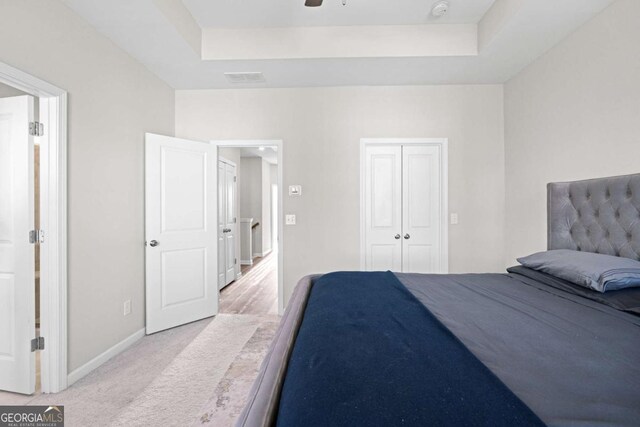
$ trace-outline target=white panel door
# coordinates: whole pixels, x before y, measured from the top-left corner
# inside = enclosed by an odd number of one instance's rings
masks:
[[[34,193],[33,138],[29,134],[29,122],[33,120],[34,101],[31,95],[0,99],[0,390],[31,394],[35,391],[35,353],[31,352],[30,343],[35,336],[35,271],[34,246],[29,241],[29,232],[34,226]]]
[[[442,254],[442,227],[443,221],[441,209],[441,158],[440,147],[434,145],[422,146],[404,145],[403,150],[403,201],[402,206],[403,226],[402,271],[420,273],[444,273]]]
[[[236,279],[236,265],[237,261],[235,253],[237,230],[237,221],[235,209],[236,203],[236,190],[237,186],[236,179],[236,166],[225,161],[219,160],[218,163],[218,287],[221,289]]]
[[[146,225],[146,330],[149,334],[218,314],[217,276],[216,213],[217,152],[212,144],[146,133],[145,173]]]
[[[402,229],[402,191],[402,150],[400,146],[367,146],[365,154],[365,166],[364,187],[365,195],[364,199],[365,219],[365,269],[369,271],[402,271],[402,241],[401,237]]]
[[[236,205],[236,191],[237,185],[236,170],[236,166],[231,164],[226,164],[225,171],[226,199],[225,208],[225,226],[227,231],[225,239],[225,250],[226,254],[225,259],[226,263],[225,267],[226,279],[226,284],[231,283],[236,277],[236,264],[237,262],[235,249],[237,240],[237,221],[235,209]]]
[[[223,161],[218,161],[218,181],[217,185],[218,189],[218,289],[222,289],[227,284],[226,279],[226,261],[225,238],[226,230],[225,226],[226,222],[225,218],[226,208],[226,165]]]

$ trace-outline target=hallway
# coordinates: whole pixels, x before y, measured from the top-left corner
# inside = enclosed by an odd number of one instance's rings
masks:
[[[254,315],[277,314],[278,275],[277,268],[278,257],[276,251],[273,251],[263,258],[255,258],[253,266],[242,266],[242,277],[221,290],[219,302],[219,313],[224,314],[250,314]]]

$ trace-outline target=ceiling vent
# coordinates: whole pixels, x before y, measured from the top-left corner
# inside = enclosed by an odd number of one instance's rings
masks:
[[[266,81],[262,72],[228,72],[224,74],[228,81],[233,84],[263,83],[267,82]]]

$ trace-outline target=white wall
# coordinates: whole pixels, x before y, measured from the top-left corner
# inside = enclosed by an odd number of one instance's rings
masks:
[[[270,164],[263,160],[262,161],[262,178],[261,182],[262,190],[262,218],[261,222],[262,228],[262,254],[265,255],[272,250],[272,240],[271,227],[272,223],[271,214],[271,171]]]
[[[4,62],[67,90],[69,94],[68,211],[69,216],[68,303],[68,368],[72,371],[130,335],[144,327],[144,170],[144,131],[172,135],[174,127],[174,91],[94,29],[59,1],[24,1],[0,0],[0,61]],[[123,301],[132,300],[132,315],[123,317]]]
[[[513,265],[515,257],[546,249],[546,183],[556,181],[575,180],[640,172],[640,0],[618,0],[591,21],[579,29],[505,85],[506,207],[506,263]]]
[[[25,93],[19,90],[7,85],[0,83],[0,98],[11,97],[25,95]]]
[[[277,244],[278,234],[278,229],[277,231],[279,214],[277,214],[277,206],[278,200],[270,189],[271,201],[271,206],[270,210],[271,216],[271,247],[275,248]],[[271,187],[278,186],[278,165],[270,164],[269,167],[270,173]],[[274,210],[276,211],[276,215],[274,215]]]
[[[11,86],[0,83],[0,98],[13,97],[17,96],[30,95],[17,89]],[[34,120],[39,122],[39,99],[34,96]],[[37,140],[33,142],[38,145],[39,143]]]
[[[241,157],[241,178],[240,180],[241,186],[240,210],[243,218],[253,218],[254,222],[261,223],[252,231],[253,241],[253,246],[252,255],[255,256],[262,252],[262,227],[263,229],[262,216],[262,159],[257,157]]]
[[[253,256],[262,256],[267,254],[272,248],[271,221],[271,164],[258,157],[241,157],[241,181],[242,192],[240,206],[240,210],[243,218],[252,218],[260,224],[253,231]]]
[[[236,173],[237,175],[241,157],[241,152],[239,148],[223,147],[218,148],[218,156],[224,158],[236,164]]]
[[[460,225],[450,227],[450,272],[503,271],[504,186],[503,93],[501,85],[461,86],[343,87],[337,88],[176,91],[176,134],[182,137],[200,139],[280,139],[284,141],[283,156],[284,186],[302,184],[304,196],[297,198],[284,197],[284,213],[297,213],[297,225],[284,227],[284,276],[286,301],[300,276],[312,273],[359,268],[359,142],[361,138],[390,137],[449,137],[450,211],[459,213]]]

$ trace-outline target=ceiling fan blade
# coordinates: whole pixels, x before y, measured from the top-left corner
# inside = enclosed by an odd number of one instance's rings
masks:
[[[317,7],[322,5],[323,1],[324,0],[305,0],[305,6],[310,7]]]

